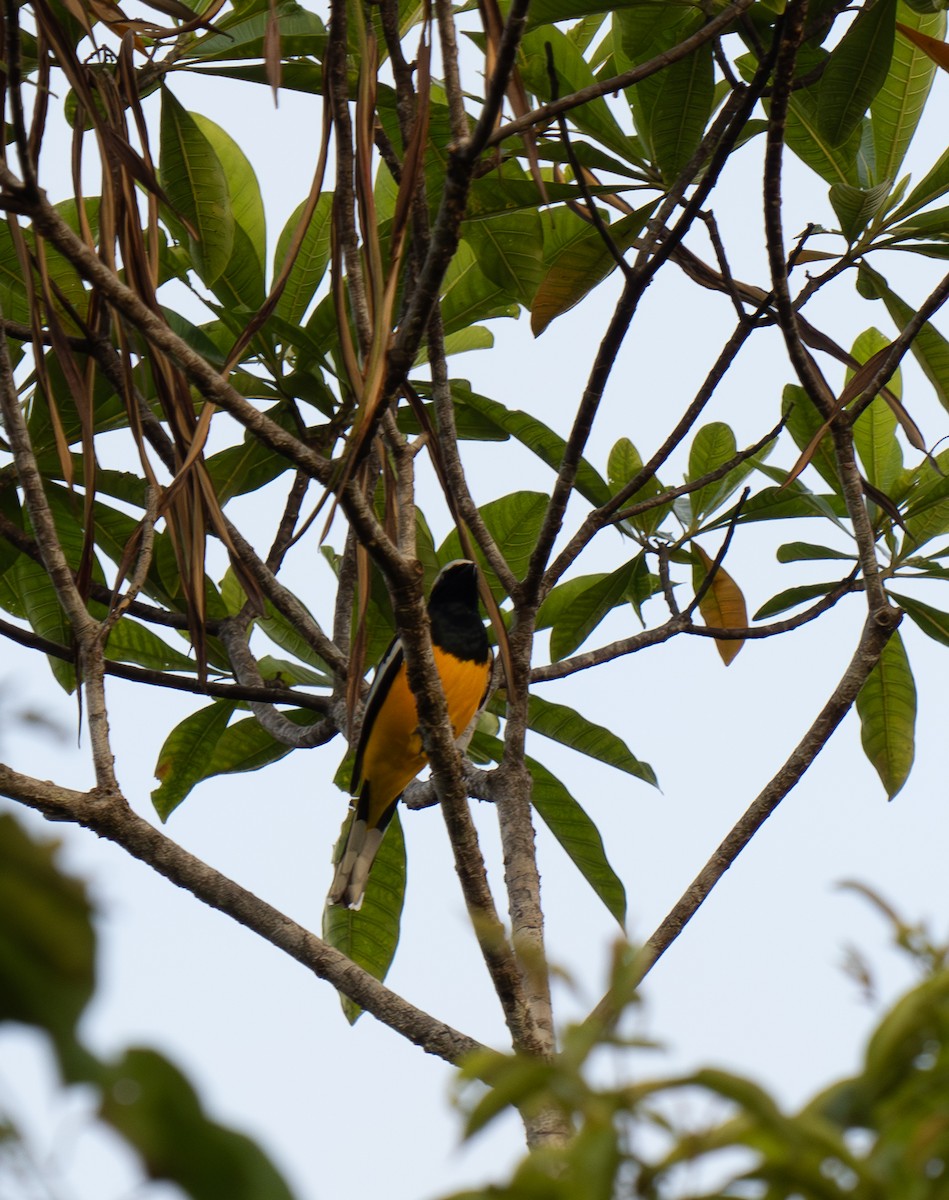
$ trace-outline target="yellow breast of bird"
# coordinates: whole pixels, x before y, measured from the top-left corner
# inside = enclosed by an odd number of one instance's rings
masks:
[[[397,674],[376,717],[371,734],[365,747],[362,765],[362,779],[370,783],[372,819],[383,812],[421,770],[427,761],[418,729],[417,705],[408,685],[406,672],[403,668]],[[465,729],[477,710],[485,691],[490,664],[459,659],[435,646],[434,652],[435,661],[441,680],[455,737]]]

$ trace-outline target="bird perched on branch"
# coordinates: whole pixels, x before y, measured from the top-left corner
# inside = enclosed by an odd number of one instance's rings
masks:
[[[428,761],[420,736],[416,701],[409,687],[402,645],[397,635],[378,666],[368,696],[353,768],[352,791],[355,798],[355,815],[328,897],[330,903],[359,908],[372,864],[403,791]],[[457,560],[444,567],[433,584],[428,605],[434,660],[443,688],[454,736],[458,737],[469,724],[485,698],[493,659],[479,608],[477,566],[469,560]]]

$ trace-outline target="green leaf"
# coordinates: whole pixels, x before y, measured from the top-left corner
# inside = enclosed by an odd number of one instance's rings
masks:
[[[905,36],[898,34],[893,45],[889,71],[871,106],[871,121],[874,149],[874,178],[878,181],[896,177],[923,112],[936,69],[935,64]],[[938,39],[945,37],[946,13],[920,15],[903,3],[898,3],[897,18],[901,24]]]
[[[167,644],[149,628],[126,616],[113,627],[106,646],[106,657],[111,661],[134,663],[150,669],[166,671],[180,671],[192,673],[196,671],[196,662],[181,651]]]
[[[34,632],[58,645],[72,647],[72,634],[71,627],[61,607],[52,583],[44,568],[24,555],[20,555],[8,575],[9,581],[15,590],[24,614]],[[56,680],[65,691],[72,693],[76,686],[75,668],[70,662],[48,655],[49,665]]]
[[[624,886],[608,862],[600,834],[592,820],[561,782],[542,764],[530,757],[524,758],[533,780],[532,804],[562,847],[615,919],[624,927],[626,912],[626,898]],[[490,761],[500,762],[503,755],[503,744],[500,740],[477,730],[471,742],[475,753]]]
[[[624,886],[607,859],[601,836],[592,820],[563,784],[544,766],[533,758],[525,757],[525,762],[533,780],[532,803],[549,829],[620,926],[625,928],[626,908],[626,896]]]
[[[331,220],[333,198],[331,194],[322,194],[319,200],[275,311],[282,319],[300,325],[325,273],[330,258]],[[280,235],[274,255],[273,271],[275,278],[282,268],[294,233],[303,213],[305,200],[294,211]]]
[[[949,343],[931,322],[925,322],[910,345],[914,356],[935,390],[939,401],[949,411]],[[862,294],[875,297],[883,300],[892,319],[901,331],[915,315],[915,310],[892,291],[884,277],[864,263],[861,267],[859,278]]]
[[[909,597],[890,591],[891,596],[925,634],[941,644],[949,646],[949,614]]]
[[[820,79],[817,100],[817,126],[822,136],[834,147],[840,147],[861,124],[867,110],[886,80],[893,52],[895,32],[896,0],[877,0],[872,6],[861,10],[841,40],[833,50]]]
[[[518,317],[519,305],[513,300],[504,287],[492,281],[481,268],[475,251],[467,241],[462,240],[446,272],[442,286],[442,309],[445,332],[449,334],[469,327],[472,323],[500,317]]]
[[[264,59],[264,42],[268,21],[268,7],[263,5],[240,6],[215,21],[216,32],[195,37],[187,52],[187,59],[204,63],[212,61]],[[325,51],[327,36],[325,27],[320,17],[291,0],[278,0],[273,10],[279,22],[282,57],[287,58],[310,55],[321,62]],[[261,83],[265,80],[261,64]]]
[[[861,739],[867,757],[877,771],[890,800],[899,792],[908,777],[914,758],[914,736],[916,712],[916,690],[912,672],[900,635],[896,631],[886,645],[880,659],[858,695],[856,705],[861,724]]]
[[[175,215],[190,227],[187,236],[196,269],[205,283],[210,286],[222,275],[230,261],[235,239],[235,222],[226,175],[218,155],[196,121],[165,87],[162,91],[160,136],[161,154],[161,181]]]
[[[546,511],[549,498],[546,494],[521,490],[480,506],[479,511],[488,529],[515,576],[522,578],[528,566]],[[457,532],[453,530],[438,549],[438,559],[442,565],[463,555]]]
[[[155,775],[161,785],[150,794],[153,804],[162,821],[166,821],[175,808],[184,800],[198,781],[204,777],[205,768],[227,726],[235,707],[232,701],[216,701],[181,721],[169,734],[161,749],[155,769]]]
[[[240,147],[221,127],[201,114],[191,114],[195,124],[211,146],[224,172],[235,230],[234,245],[223,275],[242,304],[248,308],[257,308],[264,301],[265,289],[266,220],[259,184],[250,162]]]
[[[94,992],[95,936],[91,921],[92,909],[83,883],[60,872],[56,862],[58,842],[34,840],[10,813],[0,813],[0,1022],[13,1021],[38,1026],[51,1034],[61,1051],[68,1051],[74,1041],[77,1023]]]
[[[539,336],[553,320],[578,304],[583,298],[616,268],[615,260],[596,229],[568,209],[545,210],[542,216],[544,231],[544,274],[531,303],[531,327],[535,336]],[[639,236],[656,205],[653,201],[608,226],[610,238],[621,253],[629,248]]]
[[[393,959],[399,938],[406,883],[406,859],[404,838],[397,810],[383,838],[369,876],[361,907],[357,910],[331,905],[325,906],[323,916],[323,935],[326,941],[380,980],[384,980]],[[363,1011],[356,1003],[341,994],[340,999],[344,1014],[352,1025]],[[344,823],[334,855],[335,862],[342,852],[351,822],[349,815]]]
[[[287,458],[266,446],[251,434],[247,434],[239,444],[225,448],[206,459],[206,466],[219,502],[223,505],[235,496],[255,491],[290,469],[291,465]]]
[[[533,731],[634,776],[658,788],[656,776],[650,765],[639,760],[633,755],[623,740],[610,730],[589,720],[572,708],[548,701],[532,692],[529,698],[528,727]]]
[[[701,428],[694,437],[689,456],[688,481],[693,481],[717,469],[736,455],[737,447],[733,431],[728,425],[721,422],[713,422]],[[754,462],[747,460],[731,470],[722,478],[707,485],[688,495],[694,522],[698,522],[702,516],[712,513],[731,495],[754,468]]]
[[[843,552],[820,545],[797,541],[782,545],[776,552],[777,560],[782,563],[801,561],[836,560],[855,561],[855,555]]]
[[[505,296],[515,299],[526,307],[530,306],[543,275],[543,235],[540,214],[536,211],[522,211],[466,223],[463,236],[473,251],[482,272]]]
[[[613,446],[608,457],[607,476],[611,492],[615,496],[642,470],[643,462],[638,450],[628,438],[622,436]],[[652,534],[659,528],[671,509],[671,502],[647,510],[641,514],[628,518],[628,524],[641,533]],[[666,490],[655,474],[627,500],[626,506],[631,507],[660,495]]]
[[[636,100],[634,111],[638,132],[652,149],[654,161],[667,185],[672,184],[698,148],[712,112],[714,100],[714,62],[711,42],[706,42],[687,56],[640,82],[634,90]]]
[[[825,595],[837,585],[835,581],[798,586],[784,590],[762,605],[754,615],[753,620],[761,620],[771,617]]]
[[[194,780],[195,784],[216,775],[251,772],[284,758],[291,752],[292,747],[278,741],[262,727],[256,718],[251,717],[234,722],[225,729],[203,760],[198,777]],[[296,724],[303,726],[312,724],[319,719],[318,714],[306,709],[284,710],[282,715]]]
[[[511,410],[496,401],[475,393],[462,381],[452,381],[452,394],[457,404],[470,409],[493,422],[501,430],[512,435],[555,471],[559,471],[566,446],[565,440],[537,418],[521,410]],[[583,458],[577,470],[576,490],[595,507],[608,502],[610,492],[600,474]]]
[[[821,130],[818,115],[818,86],[813,86],[792,92],[789,102],[785,133],[786,144],[804,163],[830,184],[844,183],[864,187],[870,180],[862,177],[858,166],[864,127],[858,124],[841,145],[834,145]],[[799,72],[803,73],[818,66],[826,54],[822,53],[809,56],[799,56]]]
[[[611,610],[624,602],[631,585],[633,568],[637,559],[632,559],[573,597],[572,602],[562,612],[552,631],[550,642],[551,661],[558,661],[568,656],[581,646]]]
[[[861,188],[845,183],[835,183],[830,188],[829,197],[840,224],[842,232],[849,244],[853,244],[886,204],[890,195],[891,181],[888,179],[872,188]]]
[[[897,418],[882,396],[878,395],[857,419],[854,425],[854,443],[870,483],[884,493],[889,493],[902,471],[903,459],[897,436]],[[852,348],[852,355],[861,363],[867,362],[873,355],[889,345],[889,339],[877,329],[871,327],[857,338]],[[898,369],[888,382],[887,387],[898,399],[901,395],[901,377]],[[846,379],[850,380],[855,372],[848,369]]]
[[[787,427],[799,449],[804,451],[823,424],[823,420],[805,390],[797,385],[786,385],[783,391],[782,410],[785,414]],[[809,462],[809,466],[815,469],[829,486],[836,492],[840,492],[841,488],[831,436],[828,431],[821,439]]]
[[[947,148],[924,177],[909,194],[906,199],[892,214],[891,221],[901,221],[949,191],[949,148]]]
[[[549,26],[528,34],[522,39],[518,61],[518,68],[526,87],[545,103],[552,99],[547,50],[549,44],[561,96],[576,92],[597,82],[593,72],[580,50],[564,32]],[[570,111],[569,118],[575,127],[592,138],[596,143],[625,159],[629,150],[629,136],[625,134],[603,97],[597,97]]]
[[[254,1200],[295,1200],[288,1185],[265,1154],[249,1137],[208,1119],[189,1081],[170,1061],[151,1049],[131,1049],[105,1074],[100,1115],[136,1149],[150,1178],[176,1183],[191,1200]]]

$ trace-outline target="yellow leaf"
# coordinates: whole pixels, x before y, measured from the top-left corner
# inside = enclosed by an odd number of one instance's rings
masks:
[[[748,627],[747,608],[743,594],[734,579],[720,566],[715,574],[711,584],[699,603],[699,610],[707,627],[727,629]],[[693,542],[693,547],[698,559],[693,572],[693,580],[696,590],[703,584],[714,562],[701,547]],[[729,665],[744,645],[743,639],[715,640],[716,647],[725,665]]]

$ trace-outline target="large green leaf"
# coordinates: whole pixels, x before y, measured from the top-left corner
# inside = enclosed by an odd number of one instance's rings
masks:
[[[513,493],[481,506],[479,511],[488,529],[515,576],[521,578],[527,569],[550,498],[542,492],[522,491]],[[443,564],[463,555],[457,531],[453,530],[438,549],[439,562]]]
[[[571,603],[562,610],[552,632],[550,642],[551,661],[558,661],[570,655],[583,644],[610,611],[626,601],[632,582],[633,570],[638,559],[634,558],[573,596]]]
[[[644,464],[637,448],[627,437],[621,437],[611,448],[607,465],[607,476],[611,492],[614,496],[624,489],[640,472]],[[638,531],[648,534],[655,533],[671,509],[671,502],[656,506],[628,519],[629,526]],[[666,489],[654,474],[645,484],[629,497],[624,507],[631,507],[661,495]]]
[[[893,50],[895,32],[896,0],[879,0],[871,6],[861,10],[844,36],[833,50],[822,74],[818,88],[816,117],[818,130],[831,146],[839,147],[858,129],[868,108],[888,77]]]
[[[160,135],[162,184],[176,218],[180,218],[188,227],[187,235],[196,268],[206,285],[211,286],[227,268],[234,246],[236,224],[225,170],[211,143],[194,119],[165,87],[162,92]]]
[[[695,435],[690,449],[687,479],[690,483],[711,473],[733,458],[737,452],[736,438],[730,427],[722,422],[712,422],[699,429]],[[749,474],[753,467],[752,463],[746,463],[719,480],[705,485],[688,495],[694,522],[717,508],[738,485],[740,479]],[[737,474],[737,478],[731,483],[731,476]]]
[[[893,798],[904,785],[912,766],[915,751],[914,738],[916,711],[916,690],[913,676],[901,637],[897,631],[886,645],[879,661],[858,695],[856,705],[861,723],[861,739],[867,757],[877,771],[889,798]]]
[[[622,927],[625,923],[626,898],[624,886],[608,861],[601,836],[594,823],[565,786],[541,763],[530,757],[524,757],[532,778],[532,803],[545,823],[597,895]],[[472,751],[483,759],[500,763],[503,753],[503,742],[479,730],[472,739]]]
[[[397,810],[387,829],[369,875],[361,907],[357,910],[336,905],[326,905],[323,915],[323,935],[326,941],[380,980],[384,980],[393,959],[399,938],[406,883],[406,859],[404,838]],[[357,1020],[363,1009],[341,993],[340,998],[344,1013],[351,1024]],[[351,822],[350,815],[344,823],[333,861],[342,853]]]
[[[69,647],[73,644],[71,627],[61,607],[51,580],[43,567],[24,555],[20,555],[7,575],[11,585],[15,590],[25,616],[33,630],[41,636],[59,645]],[[53,674],[59,684],[68,692],[74,691],[76,686],[75,668],[71,663],[49,655],[48,660]]]
[[[891,408],[879,394],[858,418],[854,424],[854,443],[870,483],[885,493],[890,491],[902,471],[903,459],[897,436],[897,420]],[[873,355],[889,345],[889,339],[879,330],[870,328],[857,338],[852,348],[852,355],[861,363],[867,362]],[[901,394],[901,378],[898,370],[888,381],[887,387],[898,399]],[[848,370],[847,377],[848,382],[855,372]]]
[[[949,647],[949,614],[908,596],[902,595],[891,591],[890,595],[905,611],[917,626],[922,631],[934,640]]]
[[[492,422],[501,430],[513,436],[532,451],[556,472],[560,469],[566,445],[565,440],[537,418],[521,410],[507,408],[495,400],[476,394],[463,381],[452,381],[452,392],[456,404],[475,411]],[[586,460],[582,458],[576,474],[576,490],[593,505],[598,506],[607,502],[610,494],[605,482],[599,474]]]
[[[254,435],[248,434],[236,445],[230,446],[209,457],[206,464],[217,498],[222,505],[235,496],[255,491],[291,468],[287,458],[264,445]]]
[[[949,411],[949,343],[931,322],[925,322],[911,344],[911,349],[922,370],[933,386],[942,406]],[[893,291],[884,277],[864,263],[861,267],[859,278],[863,295],[871,295],[883,300],[892,319],[901,331],[915,315],[914,309]]]
[[[518,66],[526,87],[544,102],[552,100],[548,60],[548,47],[552,58],[561,96],[576,92],[597,82],[593,72],[577,45],[562,31],[549,25],[525,36],[521,44]],[[629,147],[629,139],[610,110],[604,98],[596,97],[568,113],[570,122],[600,145],[626,159]]]
[[[167,737],[161,749],[155,769],[155,775],[161,785],[151,793],[152,804],[164,822],[204,775],[206,766],[227,726],[235,707],[233,702],[219,700],[191,715],[177,725]]]
[[[519,306],[504,287],[495,282],[482,270],[474,249],[463,239],[446,272],[442,286],[442,316],[445,332],[450,333],[467,328],[474,322],[500,317],[518,317]],[[473,228],[478,222],[470,222],[468,228]]]
[[[91,920],[91,906],[83,884],[62,874],[56,866],[57,842],[33,840],[11,814],[3,812],[0,816],[0,1022],[14,1021],[42,1027],[52,1035],[60,1049],[68,1051],[74,1039],[77,1022],[93,994],[95,938]]]
[[[698,147],[713,109],[715,88],[712,42],[706,42],[687,56],[640,82],[635,89],[634,113],[638,132],[651,149],[655,164],[666,184],[672,184]]]
[[[255,172],[244,152],[229,134],[217,124],[201,114],[195,113],[191,115],[195,123],[211,145],[220,162],[226,176],[234,223],[247,234],[250,247],[254,257],[260,268],[262,283],[265,264],[266,240],[266,220],[260,188]]]
[[[930,58],[902,34],[897,34],[893,47],[889,71],[871,106],[871,120],[874,148],[874,178],[877,182],[895,178],[920,120],[937,68]],[[941,40],[946,30],[946,13],[919,14],[901,1],[897,6],[897,18],[901,24]]]
[[[753,620],[764,620],[823,596],[833,589],[838,584],[834,581],[797,586],[782,591],[765,603],[755,612]]]
[[[654,786],[658,786],[655,774],[650,765],[637,759],[619,736],[607,728],[591,721],[570,707],[551,702],[532,692],[529,698],[528,726],[533,731],[634,776]]]
[[[258,1145],[245,1135],[212,1121],[205,1113],[196,1092],[182,1073],[165,1057],[150,1049],[137,1048],[126,1051],[120,1060],[104,1072],[100,1115],[136,1149],[150,1178],[176,1183],[191,1200],[263,1200],[295,1200],[286,1182]]]
[[[331,194],[323,194],[318,201],[275,312],[284,319],[295,324],[300,323],[324,275],[330,258],[331,222],[333,198]],[[282,268],[292,239],[301,219],[306,202],[302,202],[288,220],[279,238],[274,256],[273,270],[275,278]]]
[[[535,210],[509,213],[467,223],[464,228],[464,237],[475,254],[481,271],[505,296],[515,299],[526,307],[530,306],[543,275],[543,232],[539,213]]]
[[[615,269],[617,263],[596,228],[567,209],[559,208],[542,213],[544,232],[544,274],[531,304],[531,329],[538,337],[554,319],[572,308]],[[617,250],[624,252],[636,241],[655,207],[655,200],[609,225],[609,235]]]
[[[269,18],[269,5],[264,2],[238,7],[215,21],[216,32],[194,38],[187,50],[187,59],[196,62],[260,59],[264,58],[264,44]],[[292,0],[279,0],[274,6],[274,13],[279,23],[281,54],[284,58],[311,55],[322,61],[327,37],[325,26],[317,14],[302,7]],[[260,82],[266,81],[262,64]]]

